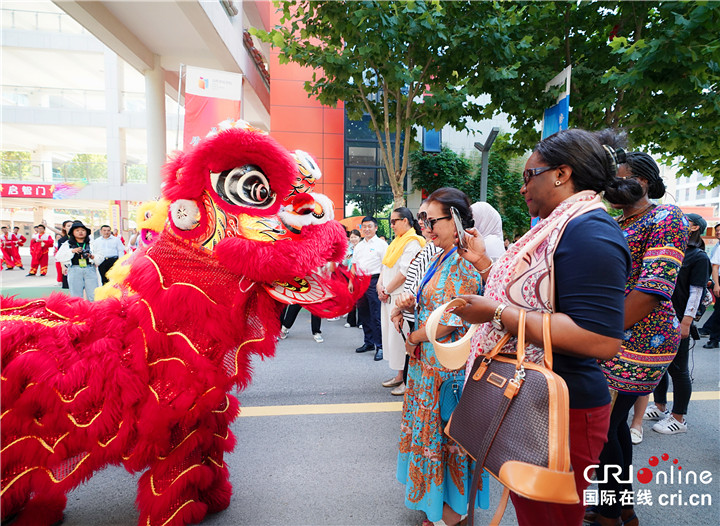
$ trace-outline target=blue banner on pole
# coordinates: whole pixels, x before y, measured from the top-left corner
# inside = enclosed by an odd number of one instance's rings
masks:
[[[549,108],[544,111],[544,116],[542,136],[543,139],[561,130],[564,130],[568,128],[569,103],[569,95],[564,96],[557,104]]]

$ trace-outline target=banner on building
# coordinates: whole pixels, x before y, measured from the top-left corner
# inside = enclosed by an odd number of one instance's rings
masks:
[[[187,151],[210,133],[217,130],[218,124],[225,121],[233,122],[241,118],[242,75],[223,71],[187,66],[185,80],[185,114],[183,140],[183,149]]]
[[[557,103],[544,111],[542,131],[542,137],[543,139],[557,132],[568,128],[570,88],[571,70],[571,65],[564,69],[555,77],[546,84],[545,93],[553,86],[560,86],[565,83],[565,89],[558,97]]]
[[[22,183],[12,184],[3,183],[0,187],[0,196],[5,197],[32,198],[41,198],[52,199],[55,187],[50,184],[26,184]]]

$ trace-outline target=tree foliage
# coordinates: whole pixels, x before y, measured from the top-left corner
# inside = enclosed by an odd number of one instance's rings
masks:
[[[530,219],[526,203],[519,191],[522,184],[522,178],[519,170],[511,168],[512,150],[509,146],[507,135],[501,135],[496,140],[490,155],[488,166],[487,202],[500,212],[503,222],[503,230],[506,237],[513,239],[516,235],[525,233],[529,229]],[[471,202],[479,202],[481,194],[481,165],[455,153],[446,147],[439,153],[412,152],[411,157],[411,172],[414,187],[422,189],[429,194],[441,187],[449,186],[460,189],[467,194]]]
[[[322,103],[333,107],[342,100],[351,118],[358,119],[364,112],[370,115],[372,128],[377,136],[397,207],[404,204],[403,182],[406,174],[414,125],[439,130],[447,124],[464,130],[467,118],[480,118],[483,107],[468,100],[468,82],[487,77],[503,78],[514,74],[509,63],[503,39],[507,31],[501,30],[505,19],[496,16],[493,2],[387,1],[302,1],[282,2],[282,23],[269,33],[254,28],[251,32],[278,49],[281,63],[290,61],[313,69],[312,81],[306,82],[305,89]],[[494,68],[486,67],[492,55],[496,58]],[[477,47],[476,42],[481,39],[484,45]]]
[[[493,103],[487,107],[488,115],[495,111],[503,111],[510,115],[515,129],[514,142],[521,151],[530,147],[539,139],[535,124],[541,121],[543,109],[555,103],[555,92],[544,93],[545,84],[568,65],[572,65],[569,126],[595,130],[610,127],[627,131],[631,147],[661,156],[664,162],[679,162],[679,175],[689,176],[695,169],[713,177],[713,185],[720,184],[720,34],[720,2],[503,2],[502,7],[515,19],[522,18],[522,23],[505,25],[518,64],[516,77],[499,79],[494,83],[479,82],[475,93],[490,93]]]

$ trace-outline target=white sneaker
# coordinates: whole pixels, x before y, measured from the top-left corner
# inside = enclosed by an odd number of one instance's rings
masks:
[[[349,323],[345,323],[344,326],[346,328],[350,328],[351,326]]]
[[[666,419],[670,415],[670,411],[668,410],[663,411],[659,410],[655,404],[651,404],[653,405],[648,406],[643,416],[643,420],[654,420],[658,421]]]
[[[325,341],[320,333],[315,333],[317,334],[313,334],[313,336],[314,340],[318,343],[321,343]]]
[[[683,433],[687,432],[688,427],[687,423],[683,418],[683,422],[677,421],[673,416],[669,416],[669,417],[653,425],[652,429],[657,432],[663,434],[669,435]]]
[[[332,317],[334,318],[329,318],[328,320],[329,322],[336,321],[340,319],[339,317]]]
[[[287,338],[289,334],[289,329],[285,328],[287,327],[282,326],[281,328],[281,332],[279,336],[279,339],[283,340]]]

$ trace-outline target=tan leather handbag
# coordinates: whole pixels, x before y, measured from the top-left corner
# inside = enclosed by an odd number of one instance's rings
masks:
[[[498,524],[505,508],[510,490],[532,500],[565,504],[577,504],[579,500],[570,461],[569,444],[569,399],[567,387],[563,379],[552,372],[552,349],[550,339],[550,314],[543,314],[544,366],[525,362],[525,327],[526,311],[520,309],[517,355],[503,355],[498,353],[511,336],[507,333],[490,353],[477,357],[459,402],[445,430],[476,462],[469,503],[474,503],[481,473],[486,470],[507,488],[491,524]],[[469,504],[469,517],[472,525],[473,509]],[[444,312],[450,303],[439,308]]]

